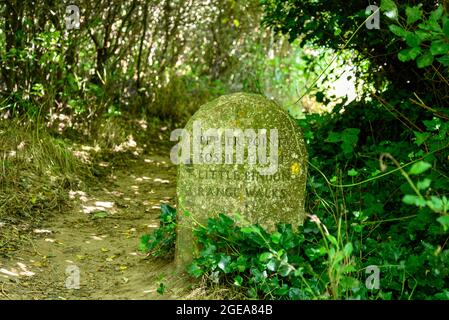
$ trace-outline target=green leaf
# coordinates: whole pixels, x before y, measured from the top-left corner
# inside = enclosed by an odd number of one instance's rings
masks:
[[[415,131],[414,133],[416,138],[415,143],[419,146],[421,145],[429,139],[431,135],[431,133],[427,132],[420,133]]]
[[[241,287],[239,286],[241,286],[243,282],[243,278],[239,275],[237,275],[234,279],[234,285]]]
[[[230,272],[229,267],[231,261],[231,257],[227,256],[222,256],[217,266],[226,273]]]
[[[405,203],[410,205],[414,205],[420,207],[425,207],[426,205],[426,201],[422,198],[416,195],[405,195],[402,200]]]
[[[353,277],[343,276],[340,283],[341,287],[345,290],[354,290],[360,287],[360,283],[357,279]]]
[[[187,268],[188,273],[197,278],[198,278],[203,275],[203,270],[196,264],[198,263],[192,262]]]
[[[432,35],[428,31],[422,30],[416,30],[415,33],[420,39],[422,41],[420,42],[425,41],[430,39]]]
[[[288,264],[281,264],[277,272],[278,272],[280,276],[287,277],[293,270],[293,268]]]
[[[280,240],[282,236],[282,234],[278,232],[274,232],[276,233],[273,233],[271,237],[271,241],[276,244],[279,244]]]
[[[412,24],[421,19],[422,19],[422,12],[421,5],[417,5],[419,6],[409,7],[406,8],[407,21],[407,25],[408,25]]]
[[[445,35],[445,36],[449,38],[449,18],[447,17],[445,17],[443,24],[443,31]]]
[[[444,41],[439,40],[437,41],[432,41],[430,51],[434,56],[436,55],[449,54],[449,43],[444,42]]]
[[[337,247],[338,245],[337,239],[333,236],[331,234],[327,234],[326,236],[331,243],[335,246]]]
[[[279,262],[275,259],[274,258],[272,259],[267,263],[266,268],[271,271],[276,271],[279,264]]]
[[[275,294],[281,296],[287,295],[289,292],[289,286],[287,284],[283,284],[282,287],[281,287],[274,291]]]
[[[354,169],[352,169],[348,171],[348,175],[352,177],[354,177],[358,175],[358,172]]]
[[[432,196],[430,200],[427,201],[427,206],[433,211],[439,213],[444,213],[448,211],[449,209],[449,203],[448,199],[444,196],[441,198],[440,198],[436,196]]]
[[[434,298],[437,300],[449,300],[449,291],[447,290],[445,290],[441,292],[434,295]]]
[[[447,232],[445,231],[449,230],[449,215],[445,215],[440,217],[436,220],[443,226],[444,231]]]
[[[381,3],[381,9],[388,18],[395,20],[397,20],[398,16],[398,9],[394,1],[390,0],[382,0]]]
[[[429,20],[431,21],[435,21],[439,20],[442,16],[444,12],[443,6],[439,5],[439,6],[436,10],[432,11]]]
[[[105,211],[100,211],[95,213],[94,213],[91,218],[94,220],[108,217],[108,213]]]
[[[414,163],[409,171],[409,174],[414,175],[418,175],[426,171],[432,167],[432,165],[428,163],[423,161],[419,161],[419,162]]]
[[[163,295],[165,293],[166,287],[163,283],[160,283],[157,289],[157,293],[161,295]]]
[[[397,25],[390,25],[389,28],[392,33],[402,38],[405,38],[407,34],[407,31],[401,27]]]
[[[243,233],[246,234],[257,233],[259,231],[257,227],[255,226],[249,226],[247,227],[243,227],[239,230]]]
[[[416,34],[412,32],[408,32],[406,36],[406,42],[408,46],[413,47],[419,47],[421,41],[420,37],[416,35]]]
[[[300,289],[298,288],[292,287],[294,288],[290,288],[289,291],[288,295],[290,299],[295,300],[301,300],[303,296]]]
[[[437,61],[441,63],[442,65],[447,67],[448,65],[449,67],[449,55],[447,55],[437,58]]]
[[[341,133],[335,132],[330,132],[326,140],[324,141],[332,143],[340,142],[341,140]]]
[[[401,62],[405,62],[416,59],[419,55],[421,52],[421,48],[419,47],[415,47],[413,48],[409,48],[401,50],[398,54],[398,57]]]
[[[267,261],[267,260],[272,258],[273,256],[273,254],[269,252],[264,252],[266,253],[262,253],[259,258],[259,261],[263,263]]]
[[[424,68],[429,66],[433,64],[434,58],[430,51],[426,51],[426,53],[425,53],[417,59],[417,64],[418,68]]]
[[[346,257],[350,257],[350,255],[351,255],[353,251],[353,247],[352,243],[347,243],[344,248],[343,251],[343,252],[345,256]]]
[[[437,131],[441,127],[442,123],[441,119],[435,117],[431,120],[424,120],[423,122],[425,125],[427,130],[430,131]]]
[[[419,190],[423,190],[427,189],[430,185],[431,184],[431,180],[427,178],[421,181],[418,181],[417,186],[417,187]]]

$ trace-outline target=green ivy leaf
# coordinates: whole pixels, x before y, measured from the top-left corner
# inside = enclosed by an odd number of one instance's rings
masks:
[[[158,294],[162,295],[164,294],[166,290],[166,286],[162,283],[160,283],[156,291],[157,291]]]
[[[287,284],[283,284],[282,287],[281,287],[274,291],[275,294],[281,296],[287,295],[289,291],[289,286]]]
[[[280,240],[282,236],[282,234],[278,232],[274,232],[276,233],[273,233],[271,237],[271,241],[276,244],[279,244]]]
[[[414,163],[409,171],[409,174],[414,175],[418,175],[426,171],[432,167],[432,165],[428,163],[423,161],[419,161],[419,162]]]
[[[188,265],[187,269],[188,273],[195,277],[196,278],[198,278],[203,275],[203,270],[199,267],[197,263],[194,262],[189,265]]]
[[[272,259],[267,263],[266,267],[267,269],[274,272],[275,270],[276,272],[279,263],[278,262],[276,259]]]
[[[239,275],[237,275],[234,279],[234,285],[241,287],[239,286],[241,286],[243,282],[243,278]]]
[[[266,253],[262,253],[259,258],[259,261],[263,263],[267,261],[267,260],[272,258],[273,256],[273,254],[269,252],[264,252]]]
[[[231,257],[227,256],[222,256],[217,266],[226,273],[228,273],[230,271],[229,266],[231,261]]]
[[[298,288],[290,288],[289,291],[288,295],[290,299],[295,300],[301,300],[303,296],[300,289]]]
[[[258,229],[256,226],[249,226],[247,227],[242,227],[240,230],[241,232],[245,234],[258,233],[259,230]]]
[[[288,264],[281,264],[277,272],[278,272],[280,276],[287,277],[293,270],[293,268]]]
[[[324,141],[332,143],[340,142],[341,140],[341,133],[335,132],[330,132],[326,140]]]
[[[358,172],[354,169],[352,169],[348,171],[348,175],[352,177],[354,177],[358,175]]]

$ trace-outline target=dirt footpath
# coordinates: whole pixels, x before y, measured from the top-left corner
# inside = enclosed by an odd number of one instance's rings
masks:
[[[159,207],[161,203],[175,204],[176,169],[166,156],[154,155],[146,155],[138,159],[128,160],[125,166],[114,169],[111,163],[104,162],[99,164],[108,169],[108,174],[100,177],[96,186],[91,186],[89,191],[71,190],[70,195],[73,200],[72,208],[66,212],[54,214],[28,236],[24,246],[6,257],[0,256],[0,299],[175,299],[188,297],[191,284],[189,278],[175,273],[172,260],[156,260],[147,258],[145,254],[138,250],[140,236],[158,227]],[[164,294],[157,293],[157,289],[162,282],[165,287]],[[76,286],[79,273],[79,290]]]

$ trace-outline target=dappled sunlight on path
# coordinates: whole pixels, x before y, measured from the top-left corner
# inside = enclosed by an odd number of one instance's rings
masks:
[[[165,202],[175,206],[176,168],[169,162],[168,157],[146,155],[145,157],[127,161],[126,166],[114,167],[113,163],[103,163],[102,167],[108,168],[108,173],[87,190],[70,190],[69,196],[73,203],[72,209],[55,215],[47,219],[28,239],[28,245],[13,253],[7,258],[0,257],[0,298],[35,299],[146,299],[179,298],[188,284],[188,279],[176,275],[174,266],[171,260],[151,260],[138,250],[139,239],[141,235],[157,228],[160,205]],[[68,288],[74,270],[79,272],[79,289]],[[162,296],[155,291],[162,281],[167,288],[166,295]]]

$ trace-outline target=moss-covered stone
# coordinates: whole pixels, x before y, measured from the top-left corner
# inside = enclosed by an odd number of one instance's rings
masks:
[[[183,267],[190,262],[197,251],[192,231],[193,219],[203,224],[207,223],[207,219],[222,213],[232,216],[241,215],[244,220],[238,220],[240,224],[257,223],[271,231],[275,229],[276,223],[290,223],[295,226],[302,224],[305,215],[304,206],[307,166],[307,156],[304,141],[298,126],[285,110],[261,95],[241,93],[223,96],[204,105],[194,114],[185,127],[185,139],[190,137],[190,143],[184,144],[184,156],[188,156],[187,163],[180,163],[178,173],[177,193],[178,199],[178,233],[176,251],[176,262],[178,266]],[[203,135],[206,130],[216,135],[214,139],[205,137],[200,141],[197,135],[194,140],[194,126],[197,134],[199,126]],[[238,160],[238,146],[242,146],[243,140],[244,158]],[[200,144],[200,149],[194,147],[195,139]],[[229,150],[231,142],[235,144],[233,150]],[[235,138],[229,137],[232,132]]]

